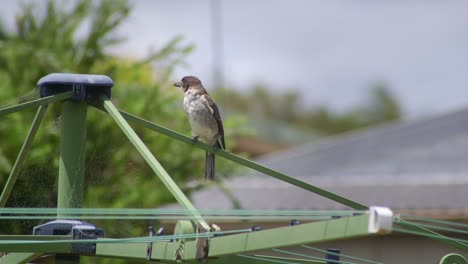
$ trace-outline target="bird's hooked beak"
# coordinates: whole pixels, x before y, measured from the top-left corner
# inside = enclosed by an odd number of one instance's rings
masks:
[[[178,87],[182,87],[182,82],[179,81],[179,82],[174,83],[173,86]]]

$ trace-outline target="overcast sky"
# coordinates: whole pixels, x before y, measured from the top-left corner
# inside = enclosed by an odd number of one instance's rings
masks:
[[[394,93],[402,103],[410,116],[417,116],[448,111],[468,105],[468,1],[360,1],[258,0],[245,0],[229,1],[223,0],[221,5],[225,83],[241,90],[250,87],[256,82],[264,83],[274,90],[295,88],[302,93],[304,101],[309,105],[325,103],[337,109],[344,109],[365,100],[369,87],[376,82],[382,81],[388,83]],[[178,79],[184,75],[198,75],[210,90],[212,82],[211,0],[186,1],[180,0],[167,1],[161,0],[133,0],[134,12],[118,33],[128,39],[126,43],[116,48],[116,52],[132,56],[143,56],[150,49],[156,49],[176,35],[184,35],[187,43],[195,43],[196,49],[188,59],[188,67],[178,70],[174,79]]]

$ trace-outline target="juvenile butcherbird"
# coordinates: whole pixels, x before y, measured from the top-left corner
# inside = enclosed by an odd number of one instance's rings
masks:
[[[203,142],[216,148],[225,149],[224,130],[218,107],[211,97],[209,95],[198,78],[193,76],[184,76],[180,82],[174,83],[174,86],[179,87],[183,90],[184,94],[183,104],[192,130],[193,141],[201,140]],[[205,170],[205,179],[214,180],[215,176],[215,154],[206,151]]]

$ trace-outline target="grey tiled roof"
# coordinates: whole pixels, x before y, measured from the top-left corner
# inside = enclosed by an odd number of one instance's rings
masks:
[[[390,124],[336,137],[329,138],[317,143],[313,143],[262,158],[259,162],[292,176],[365,204],[386,206],[396,209],[468,209],[468,194],[468,108],[458,111],[430,119],[413,122]],[[256,209],[338,209],[346,207],[262,174],[252,173],[248,175],[236,177],[225,182],[243,208]],[[214,187],[195,193],[192,197],[196,206],[202,208],[232,208],[232,202],[218,189]]]
[[[416,122],[391,124],[338,137],[332,137],[316,144],[314,143],[283,153],[275,154],[260,160],[264,164],[296,176],[366,174],[364,175],[383,174],[390,174],[394,175],[414,173],[418,174],[425,173],[453,173],[468,172],[468,164],[467,159],[468,155],[468,109],[435,118]]]

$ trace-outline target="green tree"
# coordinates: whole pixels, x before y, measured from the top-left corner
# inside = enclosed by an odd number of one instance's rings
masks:
[[[378,83],[370,90],[371,98],[370,108],[371,116],[371,120],[377,123],[382,122],[396,120],[400,119],[402,115],[402,111],[399,103],[395,97],[391,94],[386,84],[384,83]]]
[[[279,93],[275,93],[270,91],[263,85],[254,86],[249,92],[239,92],[234,89],[224,90],[219,91],[219,96],[229,98],[225,105],[229,109],[267,119],[287,122],[292,126],[307,130],[320,135],[331,135],[345,132],[386,122],[398,120],[402,117],[402,110],[398,101],[390,92],[389,88],[383,83],[378,83],[371,87],[369,94],[370,98],[369,102],[358,105],[343,112],[337,112],[325,105],[320,105],[312,107],[306,107],[301,101],[301,95],[292,89],[280,89],[287,92]]]

